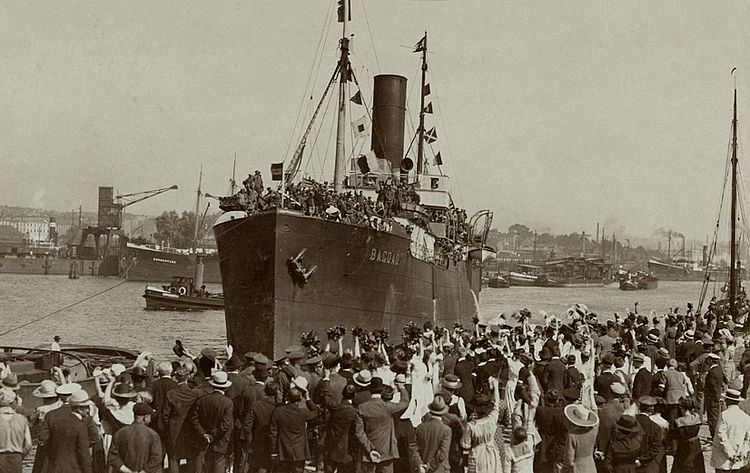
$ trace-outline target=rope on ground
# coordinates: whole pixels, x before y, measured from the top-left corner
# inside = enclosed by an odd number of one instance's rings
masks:
[[[45,315],[32,320],[21,325],[10,329],[0,333],[0,337],[4,336],[11,332],[18,330],[32,324],[44,319],[50,317],[70,308],[87,301],[118,287],[129,282],[127,279],[121,282],[103,290],[85,298],[54,311]]]

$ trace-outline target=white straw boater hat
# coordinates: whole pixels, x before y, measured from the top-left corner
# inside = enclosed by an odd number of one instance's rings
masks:
[[[733,389],[727,389],[726,393],[723,394],[722,397],[727,400],[738,402],[740,402],[744,400],[745,399],[741,397],[741,394],[739,390]]]
[[[233,384],[229,381],[227,373],[223,371],[216,371],[212,376],[209,382],[211,386],[222,389],[227,388]]]

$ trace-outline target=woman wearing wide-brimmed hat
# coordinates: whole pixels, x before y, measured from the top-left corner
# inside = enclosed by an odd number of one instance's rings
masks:
[[[500,397],[498,381],[491,377],[492,397],[486,393],[478,393],[468,407],[472,413],[466,427],[461,443],[462,448],[468,452],[467,473],[493,473],[501,471],[501,464],[500,453],[494,439],[498,424]]]
[[[570,404],[564,408],[564,414],[569,427],[566,437],[565,451],[562,462],[562,468],[577,473],[596,473],[596,466],[594,460],[594,451],[598,431],[599,419],[594,411],[580,404]]]
[[[637,470],[636,461],[640,454],[643,437],[643,430],[636,418],[629,415],[623,415],[616,422],[605,453],[604,460],[610,471],[614,473],[636,473]]]

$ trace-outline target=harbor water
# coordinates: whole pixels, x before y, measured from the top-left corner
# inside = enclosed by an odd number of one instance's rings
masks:
[[[22,327],[0,336],[0,345],[31,346],[51,343],[53,335],[61,335],[63,343],[110,345],[149,351],[158,356],[169,356],[175,339],[181,339],[187,348],[195,352],[206,346],[218,348],[225,346],[226,338],[223,311],[182,312],[145,310],[144,283],[104,277],[85,277],[75,280],[62,276],[0,274],[0,309],[1,333]],[[502,289],[484,288],[479,296],[480,318],[490,319],[504,312],[507,316],[520,309],[527,308],[535,314],[542,311],[562,317],[573,303],[582,303],[600,316],[600,320],[611,318],[615,312],[623,314],[638,301],[639,313],[648,314],[651,310],[665,314],[670,307],[679,307],[684,314],[687,301],[697,305],[701,287],[701,282],[679,282],[661,281],[655,290],[627,292],[619,290],[616,284],[601,287],[567,288],[514,287]],[[719,291],[720,284],[711,284],[707,297]],[[221,285],[206,285],[210,292],[221,292]]]

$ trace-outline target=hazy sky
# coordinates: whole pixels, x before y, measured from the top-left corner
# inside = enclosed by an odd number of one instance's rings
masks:
[[[720,194],[730,128],[733,83],[729,70],[738,67],[740,137],[746,136],[750,119],[750,2],[627,1],[546,1],[450,0],[441,1],[367,0],[352,0],[353,64],[366,92],[371,90],[371,75],[396,72],[409,78],[409,91],[418,79],[418,56],[407,49],[429,31],[432,91],[437,113],[427,126],[436,125],[445,172],[452,176],[456,203],[472,212],[482,208],[494,209],[496,226],[504,228],[516,221],[558,232],[594,232],[598,222],[646,236],[662,226],[702,240],[713,226]],[[158,214],[164,209],[191,209],[200,165],[204,164],[204,191],[216,194],[226,193],[235,151],[240,177],[259,168],[269,182],[269,164],[286,158],[290,139],[311,71],[317,74],[315,100],[335,65],[338,23],[327,33],[322,67],[312,69],[323,27],[335,0],[247,0],[238,2],[150,1],[107,2],[0,2],[0,203],[60,209],[96,209],[97,185],[111,185],[126,193],[178,184],[181,189],[131,207],[133,213]],[[334,153],[326,131],[319,138],[318,155]]]

